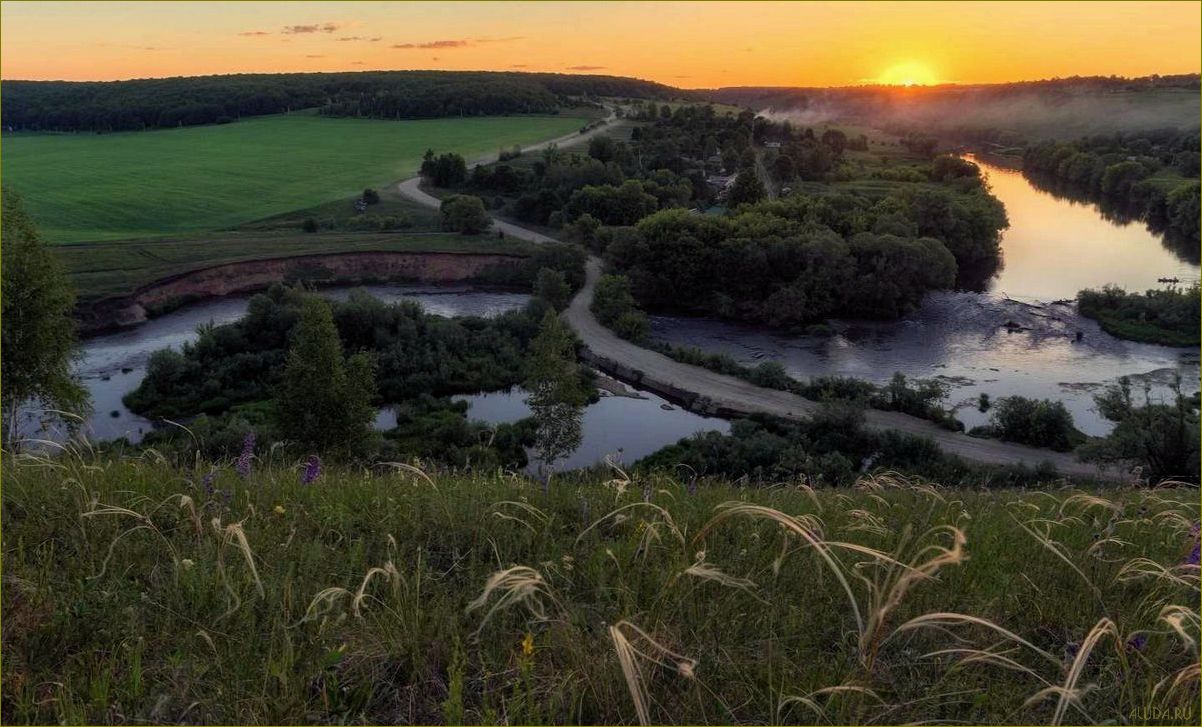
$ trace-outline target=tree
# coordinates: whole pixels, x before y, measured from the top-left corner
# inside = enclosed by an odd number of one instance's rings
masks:
[[[1071,414],[1061,401],[1037,400],[1019,396],[999,398],[993,407],[991,419],[993,425],[1002,439],[1040,447],[1047,447],[1059,451],[1071,451],[1076,433]]]
[[[823,144],[831,148],[836,155],[841,155],[847,145],[847,138],[845,133],[836,129],[829,129],[823,133],[821,139]]]
[[[556,310],[560,311],[567,307],[571,297],[571,289],[561,271],[547,267],[543,267],[538,270],[534,286],[534,294],[548,303]]]
[[[363,191],[362,198],[365,204],[370,205],[374,205],[380,203],[380,197],[378,192],[371,188],[367,188]]]
[[[1172,397],[1167,401],[1155,401],[1145,389],[1142,406],[1138,406],[1131,392],[1130,379],[1125,377],[1094,398],[1098,411],[1107,419],[1116,423],[1110,435],[1089,442],[1081,448],[1082,459],[1104,463],[1134,464],[1142,468],[1142,475],[1153,483],[1169,478],[1199,482],[1199,421],[1197,398],[1189,399],[1182,394],[1179,379],[1172,385]]]
[[[574,335],[553,311],[548,311],[541,322],[539,332],[531,344],[531,355],[525,387],[530,394],[526,401],[530,407],[537,426],[533,448],[543,467],[547,468],[544,483],[549,484],[550,472],[556,461],[568,455],[578,447],[582,438],[582,415],[587,393],[581,383],[576,360]]]
[[[369,433],[376,414],[371,402],[375,395],[375,364],[367,353],[359,353],[345,358],[329,304],[320,298],[308,296],[302,304],[299,320],[293,329],[282,380],[275,401],[275,412],[280,433],[305,448],[324,453],[347,456],[353,454]]]
[[[444,200],[440,206],[442,225],[443,230],[459,232],[463,234],[477,234],[486,230],[490,226],[491,222],[482,202],[478,197],[467,195],[454,195]]]
[[[738,175],[727,196],[727,207],[734,208],[742,204],[754,204],[766,198],[766,190],[753,169],[743,169]]]
[[[436,156],[428,150],[421,165],[420,174],[437,187],[453,187],[465,182],[468,174],[464,158],[458,154],[452,153],[446,153]]]
[[[2,272],[1,347],[3,355],[0,361],[3,383],[0,393],[4,415],[9,418],[4,437],[10,440],[15,431],[18,407],[28,402],[36,402],[45,408],[83,414],[88,407],[87,394],[71,371],[76,342],[73,318],[75,295],[57,259],[44,243],[25,211],[18,195],[9,189],[3,189],[3,220],[0,250]]]

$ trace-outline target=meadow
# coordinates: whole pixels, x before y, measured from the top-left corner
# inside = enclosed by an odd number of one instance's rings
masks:
[[[548,488],[506,472],[439,473],[397,463],[374,470],[286,461],[273,449],[224,463],[196,459],[174,466],[151,450],[131,459],[74,449],[54,458],[3,453],[4,626],[0,715],[6,723],[614,723],[1197,723],[1199,652],[1198,492],[1186,487],[1084,491],[1049,482],[1045,490],[958,490],[887,475],[861,481],[853,488],[812,490],[795,481],[753,490],[722,482],[608,471],[554,479]]]
[[[322,117],[309,112],[247,119],[230,124],[111,134],[5,134],[2,149],[5,183],[20,192],[46,240],[55,243],[133,239],[221,230],[291,211],[351,197],[367,187],[380,187],[415,174],[425,150],[454,151],[471,160],[516,144],[527,144],[567,134],[580,127],[583,119],[573,115],[492,117],[394,121]]]

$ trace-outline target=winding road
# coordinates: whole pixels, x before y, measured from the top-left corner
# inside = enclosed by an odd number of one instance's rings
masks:
[[[591,311],[596,283],[602,273],[603,261],[591,255],[586,264],[586,281],[563,315],[582,340],[594,365],[619,379],[637,377],[631,383],[661,391],[687,392],[704,398],[708,409],[737,414],[762,413],[795,420],[803,419],[816,412],[821,404],[788,392],[756,386],[744,380],[680,362],[620,338],[599,322]],[[882,430],[892,430],[929,437],[944,451],[976,462],[996,465],[1021,464],[1034,467],[1046,462],[1063,475],[1118,481],[1128,479],[1123,472],[1078,461],[1073,455],[991,439],[976,438],[947,430],[931,422],[902,413],[869,410],[865,413],[867,426]],[[494,225],[509,237],[544,244],[558,241],[544,234],[494,218]],[[414,202],[437,209],[441,201],[420,189],[421,177],[415,177],[399,183],[399,191]],[[567,146],[582,143],[603,130],[615,118],[612,111],[605,124],[584,134],[577,133],[527,147],[522,151],[538,151],[552,144]],[[494,155],[477,163],[489,163],[496,160]]]

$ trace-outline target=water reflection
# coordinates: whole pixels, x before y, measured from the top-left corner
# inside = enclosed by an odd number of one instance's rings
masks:
[[[612,395],[604,391],[601,399],[585,408],[582,423],[582,440],[578,448],[555,464],[555,471],[565,471],[595,465],[608,457],[616,463],[628,465],[666,446],[699,432],[712,431],[728,432],[730,425],[726,420],[702,416],[670,404],[660,397],[640,391],[636,397]],[[453,397],[457,400],[470,402],[469,418],[496,424],[516,421],[531,415],[530,407],[525,403],[526,391],[517,388],[504,392],[496,392]],[[539,462],[533,458],[526,470],[532,475],[537,474]]]
[[[1184,282],[1196,282],[1200,276],[1196,256],[1180,255],[1149,230],[1147,225],[1114,208],[1102,209],[1096,204],[1062,194],[1060,190],[1038,188],[1021,172],[994,164],[985,159],[969,157],[979,165],[994,194],[1004,203],[1010,223],[1001,240],[1004,265],[987,289],[991,292],[1024,300],[1050,301],[1074,298],[1081,289],[1113,283],[1132,291],[1158,287],[1158,278],[1177,278]]]

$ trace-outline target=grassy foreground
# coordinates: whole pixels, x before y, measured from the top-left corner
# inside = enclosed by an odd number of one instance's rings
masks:
[[[309,113],[250,118],[232,124],[116,134],[14,134],[3,137],[4,182],[23,193],[33,218],[49,242],[64,243],[155,237],[221,229],[350,196],[415,174],[426,149],[458,152],[470,159],[513,145],[530,143],[570,133],[581,125],[583,119],[573,116],[522,116],[393,121],[322,117]]]
[[[885,478],[862,481],[855,489],[814,491],[793,485],[747,491],[716,483],[687,488],[665,477],[561,480],[545,495],[537,484],[502,473],[426,475],[402,465],[380,473],[332,467],[304,486],[294,463],[254,461],[246,478],[226,463],[174,469],[149,452],[135,461],[71,454],[52,459],[5,454],[3,466],[3,720],[7,723],[635,723],[1099,722],[1196,723],[1198,691],[1197,490],[1171,488],[1089,494],[1073,490],[968,492]]]

